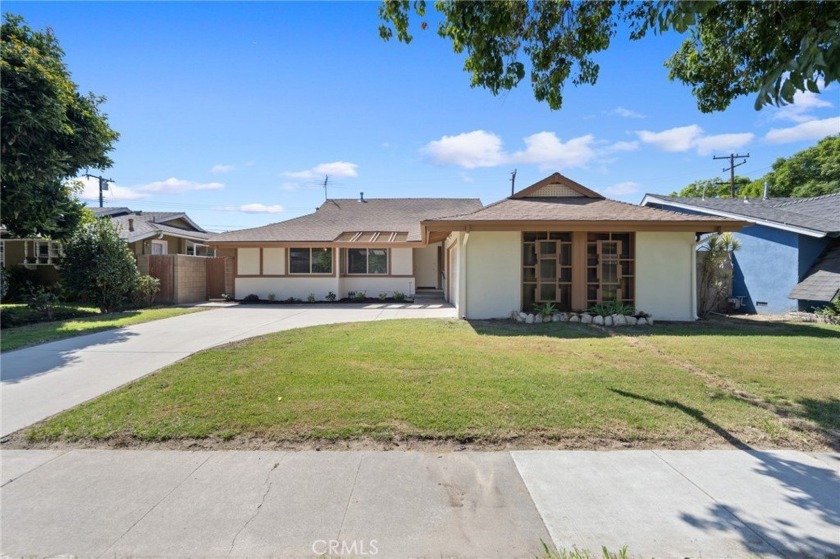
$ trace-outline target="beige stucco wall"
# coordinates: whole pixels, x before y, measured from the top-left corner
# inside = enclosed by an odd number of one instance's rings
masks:
[[[414,277],[385,277],[368,276],[364,277],[341,277],[339,296],[342,297],[348,296],[349,291],[364,291],[367,297],[376,298],[383,292],[387,293],[390,298],[396,290],[407,296],[412,295],[416,284]]]
[[[691,321],[696,319],[694,279],[695,260],[695,235],[690,232],[638,232],[636,236],[636,309],[650,314],[657,320]]]
[[[391,256],[391,275],[413,275],[413,248],[394,248],[390,250]]]
[[[459,315],[474,319],[502,318],[510,316],[511,311],[519,309],[521,296],[521,255],[522,245],[520,232],[473,232],[468,234],[462,244],[463,253],[466,257],[466,269],[460,279],[466,288],[466,308],[459,308]]]
[[[237,248],[237,275],[260,275],[260,248]]]
[[[324,300],[327,294],[331,291],[340,297],[339,291],[338,278],[331,276],[318,278],[310,277],[301,278],[289,277],[282,278],[270,277],[244,278],[240,277],[235,279],[235,299],[242,299],[250,294],[256,294],[262,299],[268,299],[268,295],[273,293],[277,300],[284,300],[290,297],[305,300],[311,292],[318,300]]]
[[[283,275],[286,271],[286,257],[285,248],[279,247],[263,248],[263,275]]]

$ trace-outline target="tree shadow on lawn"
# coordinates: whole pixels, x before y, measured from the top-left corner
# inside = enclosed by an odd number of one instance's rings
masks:
[[[754,472],[772,478],[774,487],[782,499],[797,509],[817,514],[822,522],[831,527],[840,526],[840,501],[837,488],[839,474],[828,466],[812,466],[807,458],[801,461],[783,458],[780,453],[755,450],[731,433],[705,416],[702,411],[673,400],[658,400],[618,389],[610,388],[616,394],[685,413],[720,436],[735,448],[746,452],[755,459]],[[800,515],[778,518],[776,510],[741,510],[731,504],[716,502],[709,506],[707,513],[701,516],[683,513],[679,516],[682,520],[698,528],[722,532],[735,532],[745,547],[752,553],[766,554],[768,544],[774,552],[786,556],[840,556],[840,540],[823,539],[809,524],[809,519]]]
[[[683,322],[657,322],[652,326],[635,326],[605,327],[576,323],[556,323],[530,324],[518,323],[505,319],[498,320],[467,320],[477,334],[496,336],[531,336],[561,338],[604,338],[612,335],[619,336],[639,337],[660,335],[673,336],[707,336],[746,337],[757,336],[780,337],[803,337],[833,339],[840,339],[840,329],[827,328],[816,324],[766,323],[718,319],[711,321]]]

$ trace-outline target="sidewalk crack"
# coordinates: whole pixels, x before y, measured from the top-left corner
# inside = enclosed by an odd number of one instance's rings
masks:
[[[253,513],[236,533],[232,540],[228,551],[225,557],[229,557],[233,551],[236,542],[239,536],[257,517],[266,501],[268,495],[272,487],[272,483],[270,480],[271,475],[278,467],[280,463],[277,461],[267,473],[263,484],[265,487],[262,497],[254,512]]]
[[[208,453],[208,456],[177,484],[159,500],[145,513],[138,519],[122,534],[100,554],[96,558],[102,557],[134,528],[138,524],[172,494],[182,485],[193,476],[194,473],[200,468],[214,455]]]
[[[353,481],[351,488],[350,494],[344,511],[338,533],[337,540],[341,540],[341,536],[343,529],[346,517],[355,492],[357,481],[363,460],[364,460],[364,456],[361,456],[357,468]]]

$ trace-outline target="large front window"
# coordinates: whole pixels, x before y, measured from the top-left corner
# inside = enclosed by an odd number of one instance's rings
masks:
[[[388,249],[347,249],[347,274],[353,274],[366,275],[387,274],[388,270]]]
[[[523,237],[523,260],[522,264],[523,310],[531,311],[535,304],[553,303],[561,311],[582,311],[598,303],[616,301],[633,304],[635,268],[634,261],[634,239],[632,233],[524,232]]]
[[[332,274],[332,248],[292,248],[289,250],[290,260],[289,270],[291,274]]]

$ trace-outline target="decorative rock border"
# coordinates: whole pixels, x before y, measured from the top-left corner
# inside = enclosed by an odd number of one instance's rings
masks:
[[[532,324],[538,324],[552,322],[564,322],[590,324],[615,327],[624,326],[649,326],[654,324],[654,319],[645,313],[640,313],[637,315],[623,315],[617,314],[605,316],[595,315],[588,313],[572,313],[560,312],[547,316],[539,314],[520,312],[522,311],[512,311],[511,315],[511,319],[517,323]]]

